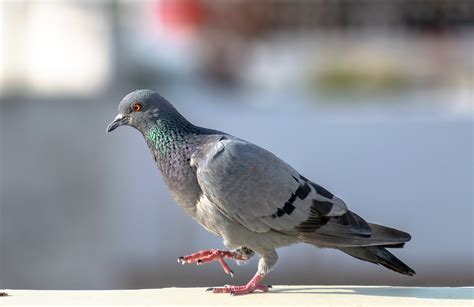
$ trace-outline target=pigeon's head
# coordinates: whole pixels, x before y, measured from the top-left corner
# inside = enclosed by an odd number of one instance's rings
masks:
[[[107,126],[107,132],[110,132],[121,126],[126,125],[131,126],[141,131],[162,117],[169,117],[169,115],[179,114],[169,102],[157,93],[151,90],[145,89],[134,91],[125,96],[120,103],[118,109],[118,113],[114,120]]]

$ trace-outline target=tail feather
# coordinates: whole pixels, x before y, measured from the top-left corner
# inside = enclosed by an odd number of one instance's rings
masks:
[[[411,237],[408,233],[392,228],[375,224],[369,223],[371,232],[370,236],[345,233],[338,232],[329,222],[326,227],[320,229],[315,232],[304,233],[300,233],[300,237],[303,242],[330,247],[349,247],[372,246],[378,246],[403,247],[400,244],[410,241]]]
[[[403,242],[407,242],[411,240],[411,237],[409,233],[392,228],[376,224],[370,223],[369,224],[370,228],[372,232],[371,236],[372,238],[376,238],[380,240],[383,240],[383,238],[389,238],[395,241]]]
[[[322,247],[336,248],[358,259],[381,265],[398,273],[411,276],[415,275],[415,271],[402,262],[387,250],[387,248],[402,248],[406,242],[410,241],[411,237],[408,233],[392,228],[380,225],[365,222],[362,218],[352,212],[348,212],[351,218],[344,219],[335,217],[328,220],[321,226],[314,231],[308,231],[304,226],[299,234],[300,239],[304,242]],[[365,225],[369,228],[368,234],[366,229],[360,229],[359,225]]]
[[[403,248],[405,244],[406,243],[400,243],[398,244],[385,245],[382,247],[389,248]]]
[[[389,246],[377,246],[355,247],[340,247],[339,249],[344,252],[358,259],[381,265],[389,269],[402,274],[411,276],[415,275],[415,271],[409,267],[404,263],[388,251],[386,248],[394,247],[397,248],[402,246],[396,245],[391,245]]]

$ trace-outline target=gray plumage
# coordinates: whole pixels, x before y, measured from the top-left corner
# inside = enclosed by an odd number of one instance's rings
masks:
[[[163,176],[174,198],[185,211],[207,230],[223,238],[226,246],[238,249],[244,247],[258,253],[260,257],[258,273],[267,274],[277,262],[276,248],[301,242],[321,247],[336,248],[356,258],[378,264],[403,274],[414,275],[414,271],[385,249],[392,247],[400,247],[411,238],[408,233],[383,226],[369,223],[348,209],[343,201],[322,187],[304,177],[289,165],[265,149],[225,133],[196,126],[187,121],[170,103],[158,94],[149,90],[138,90],[127,95],[119,105],[119,114],[109,126],[108,132],[122,125],[130,125],[142,133]]]

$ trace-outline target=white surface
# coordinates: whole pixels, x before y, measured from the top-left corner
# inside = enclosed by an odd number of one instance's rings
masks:
[[[234,297],[227,294],[215,294],[205,291],[205,288],[172,288],[141,290],[87,291],[52,291],[30,290],[5,290],[9,296],[0,297],[0,306],[25,305],[132,305],[225,305],[234,305],[257,306],[264,305],[319,306],[333,306],[337,305],[352,306],[378,306],[382,305],[411,306],[473,306],[474,287],[456,288],[433,288],[399,287],[337,286],[276,286],[268,293]]]

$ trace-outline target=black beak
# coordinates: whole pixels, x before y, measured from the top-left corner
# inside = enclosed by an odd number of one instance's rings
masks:
[[[129,118],[120,114],[118,114],[113,121],[109,124],[107,128],[107,132],[110,132],[123,125],[125,125],[129,123]]]

